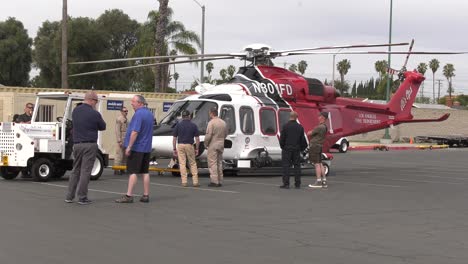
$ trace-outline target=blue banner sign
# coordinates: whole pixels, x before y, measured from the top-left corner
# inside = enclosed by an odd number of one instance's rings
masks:
[[[121,110],[123,108],[123,104],[124,104],[123,100],[107,100],[107,110]]]
[[[163,102],[163,112],[167,112],[173,104],[173,102]]]

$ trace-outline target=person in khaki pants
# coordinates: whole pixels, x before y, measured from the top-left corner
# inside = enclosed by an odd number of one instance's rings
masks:
[[[117,143],[115,156],[114,161],[114,165],[116,165],[121,166],[126,164],[126,160],[125,151],[123,144],[125,137],[128,125],[127,114],[128,116],[128,110],[125,106],[121,108],[120,113],[116,119],[115,134]],[[123,170],[116,170],[115,169],[114,174],[122,174]]]
[[[223,166],[222,166],[224,146],[224,141],[228,133],[226,123],[222,119],[218,117],[218,112],[217,108],[211,108],[209,114],[211,119],[207,126],[204,144],[207,149],[208,163],[210,174],[211,183],[207,186],[212,187],[221,187],[223,179]]]
[[[181,112],[182,120],[176,126],[173,131],[173,146],[174,154],[178,157],[181,176],[182,186],[187,188],[187,172],[186,163],[188,158],[190,166],[190,170],[192,174],[192,179],[193,187],[199,187],[198,176],[198,171],[196,162],[195,158],[198,154],[199,144],[199,131],[197,127],[190,119],[190,112],[186,110]],[[194,138],[196,143],[195,150],[193,146]]]

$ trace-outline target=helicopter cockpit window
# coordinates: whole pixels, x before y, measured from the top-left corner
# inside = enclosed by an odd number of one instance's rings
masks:
[[[278,112],[279,125],[280,131],[281,131],[283,127],[289,120],[291,110],[289,109],[280,109]]]
[[[260,112],[260,120],[261,130],[263,134],[269,135],[273,135],[277,133],[276,113],[274,109],[261,109]]]
[[[209,110],[214,107],[218,107],[216,103],[207,101],[183,101],[181,102],[177,102],[171,107],[167,116],[161,121],[161,125],[168,125],[172,127],[176,125],[179,121],[181,117],[181,113],[184,109],[191,113],[192,122],[196,124],[199,130],[201,136],[206,133],[206,128],[209,121]]]
[[[232,134],[234,133],[236,129],[235,114],[234,107],[229,105],[225,105],[221,107],[220,116],[220,118],[224,120],[227,126],[228,132],[228,134]]]
[[[249,135],[253,134],[255,131],[254,113],[251,107],[242,107],[239,109],[239,113],[240,127],[243,134]]]

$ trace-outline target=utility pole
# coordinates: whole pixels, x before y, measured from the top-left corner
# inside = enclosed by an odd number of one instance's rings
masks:
[[[389,29],[389,44],[391,44],[392,36],[392,14],[393,4],[393,0],[390,0],[390,10]],[[392,75],[389,74],[388,79],[387,77],[386,94],[386,101],[388,104],[390,97],[390,87]],[[385,132],[383,138],[384,141],[390,141],[391,144],[391,137],[388,128],[385,128]],[[391,66],[391,46],[388,46],[388,52],[389,50],[388,59],[388,67],[390,70]]]
[[[68,88],[68,71],[67,52],[68,48],[67,41],[67,17],[68,19],[67,10],[67,0],[63,0],[62,21],[62,38],[61,45],[62,49],[61,60],[62,64],[61,67],[61,87],[64,89]]]

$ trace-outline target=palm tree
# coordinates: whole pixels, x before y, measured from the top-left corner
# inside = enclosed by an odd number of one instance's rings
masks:
[[[155,52],[155,56],[159,56],[166,55],[167,51],[165,48],[165,43],[166,31],[169,20],[168,0],[159,0],[159,18],[156,22],[155,41],[155,46],[154,48]],[[159,91],[163,92],[165,87],[162,82],[163,80],[163,73],[162,69],[165,67],[157,66],[155,68],[155,92]],[[157,58],[156,62],[160,62]]]
[[[298,67],[298,71],[302,74],[300,75],[304,75],[304,74],[306,70],[308,65],[306,61],[302,60],[300,62],[299,60]]]
[[[429,68],[431,68],[433,75],[433,101],[435,104],[435,73],[438,69],[440,65],[439,61],[435,58],[429,61]],[[438,94],[438,102],[440,95],[440,89],[439,87]]]
[[[175,84],[175,89],[177,92],[177,81],[179,78],[179,74],[176,72],[174,72],[173,76]]]
[[[388,64],[386,60],[380,60],[375,62],[375,69],[378,73],[379,74],[379,78],[381,81],[383,77],[386,73],[388,68]]]
[[[221,69],[219,73],[223,82],[225,82],[227,75],[227,70],[225,69]]]
[[[450,64],[446,64],[443,68],[443,74],[446,78],[448,82],[449,86],[448,90],[446,91],[449,93],[449,97],[450,99],[452,98],[452,94],[454,91],[454,90],[452,86],[452,79],[455,75],[455,70],[454,65],[449,63]]]
[[[428,66],[426,63],[420,63],[417,67],[417,71],[423,75],[424,76]],[[424,96],[424,82],[423,80],[421,91],[421,98],[425,97]]]
[[[298,68],[296,64],[291,64],[288,69],[293,72],[296,73],[298,70]]]
[[[227,68],[227,73],[230,79],[233,78],[234,75],[236,70],[235,66],[231,65],[230,64]]]
[[[345,59],[344,59],[337,63],[337,69],[340,75],[341,84],[345,85],[344,84],[344,76],[349,72],[347,71],[351,68],[351,64],[349,60]],[[342,95],[344,93],[343,88],[341,91]]]
[[[211,83],[211,73],[214,67],[213,63],[212,62],[208,62],[205,66],[206,70],[208,73],[207,81],[210,83]]]
[[[172,16],[173,12],[171,8],[167,9],[168,16],[167,18],[168,22],[166,26],[163,45],[163,51],[157,54],[162,56],[167,55],[174,50],[179,54],[197,54],[197,50],[194,46],[200,47],[200,38],[195,32],[187,30],[181,22],[177,21],[172,21]],[[156,31],[156,24],[160,17],[160,13],[157,11],[150,11],[148,15],[148,21],[143,26],[140,31],[139,43],[132,52],[132,56],[156,56],[154,32]],[[155,66],[154,70],[155,82],[154,86],[160,88],[159,91],[168,85],[169,76],[168,73],[168,65],[162,66]],[[170,61],[167,59],[160,59],[159,62],[165,62]]]

